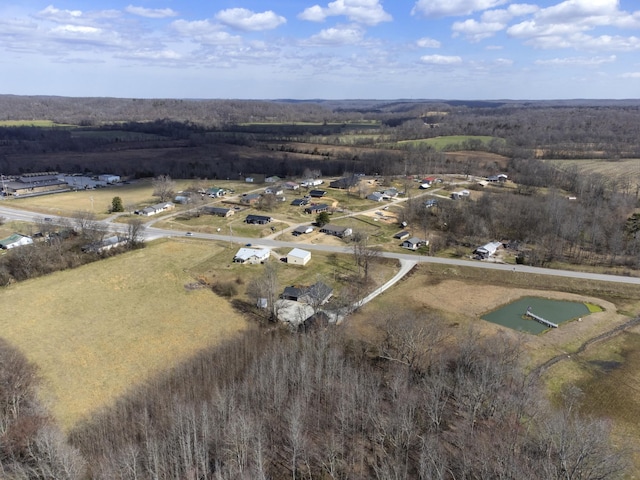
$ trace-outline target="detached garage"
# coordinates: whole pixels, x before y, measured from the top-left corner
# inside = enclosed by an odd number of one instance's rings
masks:
[[[311,259],[311,252],[302,249],[294,248],[288,253],[287,258],[287,264],[306,265]]]

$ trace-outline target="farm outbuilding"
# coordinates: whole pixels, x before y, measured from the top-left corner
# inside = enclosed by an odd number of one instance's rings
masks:
[[[121,181],[121,177],[119,175],[109,174],[102,174],[98,176],[98,180],[102,181],[106,183],[111,184],[117,183]]]
[[[0,240],[0,249],[10,249],[22,246],[33,244],[33,241],[31,237],[17,233],[15,233],[4,239]]]
[[[306,265],[311,259],[311,252],[297,248],[293,248],[287,255],[287,263],[297,265]]]

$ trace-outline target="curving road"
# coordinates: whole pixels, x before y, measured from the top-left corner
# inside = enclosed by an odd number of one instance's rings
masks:
[[[515,266],[511,265],[479,261],[425,256],[409,253],[381,252],[382,257],[417,263],[434,263],[454,266],[502,270],[507,275],[518,273],[542,275],[580,279],[640,285],[640,278],[636,277],[544,268],[519,265]],[[353,249],[348,246],[336,246],[282,241],[269,238],[256,238],[192,232],[194,238],[240,244],[257,244],[275,248],[286,248],[303,247],[309,250],[353,254]],[[67,218],[25,211],[7,207],[0,202],[0,216],[10,220],[18,220],[32,222],[42,222],[47,217],[51,218],[53,223],[73,221]],[[171,237],[184,237],[184,232],[147,226],[144,231],[145,239],[150,240]],[[128,225],[111,222],[112,218],[101,221],[113,232],[125,233]],[[153,219],[150,224],[161,219]]]

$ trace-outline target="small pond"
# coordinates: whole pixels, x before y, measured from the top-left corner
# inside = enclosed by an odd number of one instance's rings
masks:
[[[525,317],[525,313],[530,306],[531,312],[553,323],[560,325],[570,320],[585,316],[590,313],[585,303],[547,299],[538,297],[524,297],[520,299],[482,316],[481,319],[517,330],[523,331],[534,334],[538,334],[546,331],[548,327],[531,318]]]

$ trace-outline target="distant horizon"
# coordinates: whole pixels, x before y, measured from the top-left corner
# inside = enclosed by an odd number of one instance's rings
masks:
[[[609,98],[605,97],[597,98],[543,98],[539,99],[525,98],[404,98],[400,97],[396,98],[391,97],[387,98],[243,98],[221,97],[200,98],[194,97],[138,97],[116,96],[83,96],[40,94],[26,94],[0,93],[0,97],[4,96],[23,97],[47,97],[81,99],[95,99],[132,100],[172,100],[195,101],[246,101],[294,103],[292,102],[306,103],[333,102],[394,102],[437,103],[460,102],[513,103],[528,102],[532,103],[553,102],[586,102],[610,102],[614,103],[633,102],[640,102],[640,96],[625,98]]]
[[[4,61],[0,91],[15,95],[40,96],[175,99],[463,99],[541,101],[559,99],[604,99],[620,100],[637,98],[640,86],[640,7],[632,0],[534,0],[524,3],[507,0],[221,0],[207,3],[190,0],[148,0],[133,4],[128,0],[58,0],[7,0],[0,5],[0,52]]]

